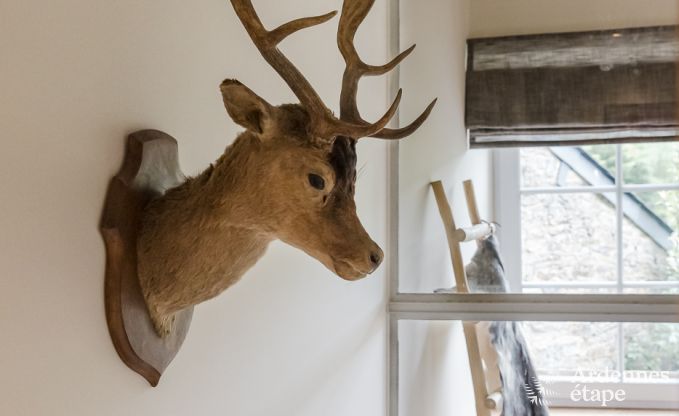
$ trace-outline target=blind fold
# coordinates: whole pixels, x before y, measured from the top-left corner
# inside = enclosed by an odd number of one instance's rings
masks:
[[[679,137],[679,123],[677,119],[677,62],[679,58],[679,31],[677,26],[654,27],[586,32],[472,39],[468,40],[468,54],[466,92],[466,124],[469,131],[471,147],[545,146],[675,140]]]

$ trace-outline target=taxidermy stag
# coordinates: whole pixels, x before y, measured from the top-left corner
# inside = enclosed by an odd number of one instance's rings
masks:
[[[299,104],[272,105],[236,80],[225,80],[220,87],[226,111],[234,121],[245,129],[219,159],[206,170],[150,202],[145,211],[137,246],[139,282],[155,328],[160,337],[170,334],[176,312],[214,297],[236,282],[261,257],[272,240],[279,239],[311,255],[340,277],[349,280],[359,279],[373,272],[382,261],[383,253],[379,246],[370,238],[357,217],[354,196],[356,177],[356,142],[363,137],[399,139],[411,134],[425,121],[435,104],[435,99],[413,123],[397,130],[385,127],[396,112],[401,96],[400,90],[388,111],[376,123],[369,123],[360,116],[356,100],[360,77],[385,74],[399,64],[415,47],[407,49],[385,65],[373,66],[361,61],[353,43],[355,34],[375,0],[347,0],[343,3],[337,35],[337,43],[346,65],[342,82],[339,117],[335,116],[323,103],[308,81],[276,46],[285,38],[299,30],[329,21],[337,12],[294,20],[271,30],[264,28],[250,0],[231,0],[232,5],[250,37],[263,57],[284,80],[299,100]]]

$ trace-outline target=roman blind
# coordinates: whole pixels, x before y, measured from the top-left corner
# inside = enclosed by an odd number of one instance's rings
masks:
[[[467,47],[466,98],[465,119],[471,147],[548,146],[679,140],[679,127],[677,105],[677,62],[679,58],[679,26],[660,26],[614,30],[469,39]]]

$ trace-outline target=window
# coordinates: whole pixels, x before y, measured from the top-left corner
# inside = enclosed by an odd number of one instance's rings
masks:
[[[501,227],[502,241],[505,247],[517,246],[508,274],[514,277],[513,290],[526,293],[679,293],[679,143],[656,143],[652,144],[607,145],[566,148],[529,147],[518,150],[497,151],[499,187],[507,197],[496,203],[497,217],[500,223],[518,223],[520,227]]]
[[[513,291],[525,293],[597,294],[678,294],[679,288],[679,143],[593,145],[577,147],[526,147],[521,149],[496,151],[497,184],[506,197],[495,202],[503,247],[512,247],[512,260],[507,266],[507,275],[513,277]],[[553,381],[571,377],[589,366],[600,374],[614,374],[605,381],[611,385],[625,385],[625,391],[646,397],[647,401],[660,400],[668,393],[660,386],[679,382],[679,326],[655,323],[561,323],[529,322],[524,326],[542,375]]]

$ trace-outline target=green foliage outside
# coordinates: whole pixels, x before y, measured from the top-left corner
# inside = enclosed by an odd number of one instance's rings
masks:
[[[632,371],[664,371],[675,372],[669,376],[675,379],[679,374],[679,325],[664,323],[625,323],[624,327],[625,339],[625,370]]]

